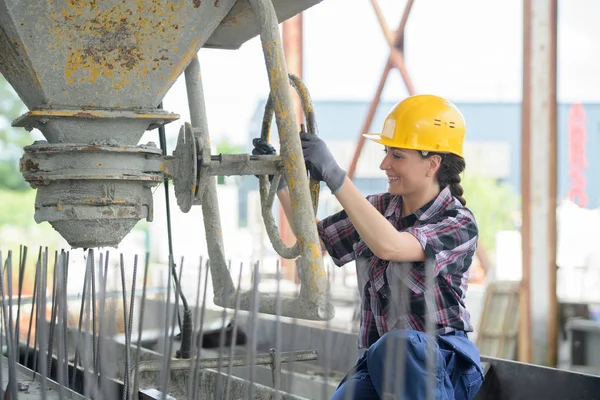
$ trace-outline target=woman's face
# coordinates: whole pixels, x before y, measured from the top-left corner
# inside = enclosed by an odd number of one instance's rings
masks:
[[[380,169],[384,170],[388,179],[388,191],[394,195],[412,195],[426,190],[430,185],[435,184],[435,173],[439,164],[438,157],[434,156],[427,158],[422,157],[416,150],[411,150],[388,147],[384,147],[385,156],[380,165]]]

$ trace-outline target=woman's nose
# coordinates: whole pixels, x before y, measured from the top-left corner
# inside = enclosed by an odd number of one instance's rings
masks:
[[[379,167],[381,170],[385,170],[389,169],[388,155],[386,155],[381,162]]]

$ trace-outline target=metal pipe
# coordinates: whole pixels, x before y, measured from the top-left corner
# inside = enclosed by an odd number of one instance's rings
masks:
[[[303,74],[303,15],[300,13],[295,16],[287,20],[282,23],[282,40],[285,59],[285,63],[288,68],[289,72],[301,78]],[[282,241],[285,246],[290,246],[294,244],[295,238],[292,230],[286,217],[283,207],[279,204],[279,231]],[[295,263],[283,256],[280,260],[285,280],[298,281],[298,274]],[[294,95],[293,99],[297,121],[303,121],[303,111],[302,104]]]
[[[317,360],[318,356],[316,349],[306,351],[296,351],[279,353],[277,358],[271,353],[256,354],[252,365],[272,365],[277,362],[281,363],[285,363],[303,361],[312,361]],[[198,364],[200,369],[210,369],[221,368],[231,366],[235,367],[250,366],[247,362],[247,356],[243,355],[230,358],[210,358],[200,359]],[[140,373],[147,372],[160,371],[162,367],[162,361],[158,360],[152,360],[150,361],[142,361],[137,366]],[[171,371],[185,370],[189,370],[191,363],[195,363],[196,359],[177,359],[171,361]]]
[[[225,257],[216,184],[216,179],[212,176],[205,186],[202,202],[202,211],[208,252],[210,260],[210,269],[215,299],[233,293],[233,282],[227,268]],[[190,119],[193,127],[200,130],[207,136],[209,135],[200,66],[197,55],[195,54],[185,71],[186,88],[190,113]],[[230,288],[232,293],[223,293],[224,288]]]
[[[284,159],[284,173],[287,179],[295,220],[295,232],[304,266],[302,273],[302,286],[301,297],[304,296],[312,306],[316,307],[317,315],[324,319],[333,318],[334,312],[328,298],[328,284],[321,254],[321,249],[313,212],[306,169],[303,158],[299,156],[302,152],[293,105],[291,91],[281,41],[277,16],[270,0],[249,0],[251,7],[260,24],[261,30],[260,36],[273,100],[281,148],[281,154]]]

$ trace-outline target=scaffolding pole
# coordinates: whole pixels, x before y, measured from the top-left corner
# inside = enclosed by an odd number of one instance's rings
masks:
[[[522,111],[522,241],[523,270],[519,312],[520,321],[518,355],[519,361],[550,366],[557,366],[557,336],[558,310],[556,288],[556,228],[557,164],[557,0],[524,0],[523,20],[523,88]]]

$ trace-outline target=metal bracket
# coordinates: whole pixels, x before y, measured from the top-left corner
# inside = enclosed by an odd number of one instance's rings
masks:
[[[211,155],[209,147],[207,150],[207,142],[201,134],[195,135],[194,132],[199,133],[198,129],[193,128],[190,123],[185,123],[180,130],[176,149],[171,157],[165,157],[164,172],[166,178],[172,178],[175,189],[176,198],[181,211],[186,213],[190,210],[192,205],[202,205],[202,196],[208,183],[208,178],[216,176],[269,175],[282,174],[283,164],[281,156],[273,155],[227,154]]]

